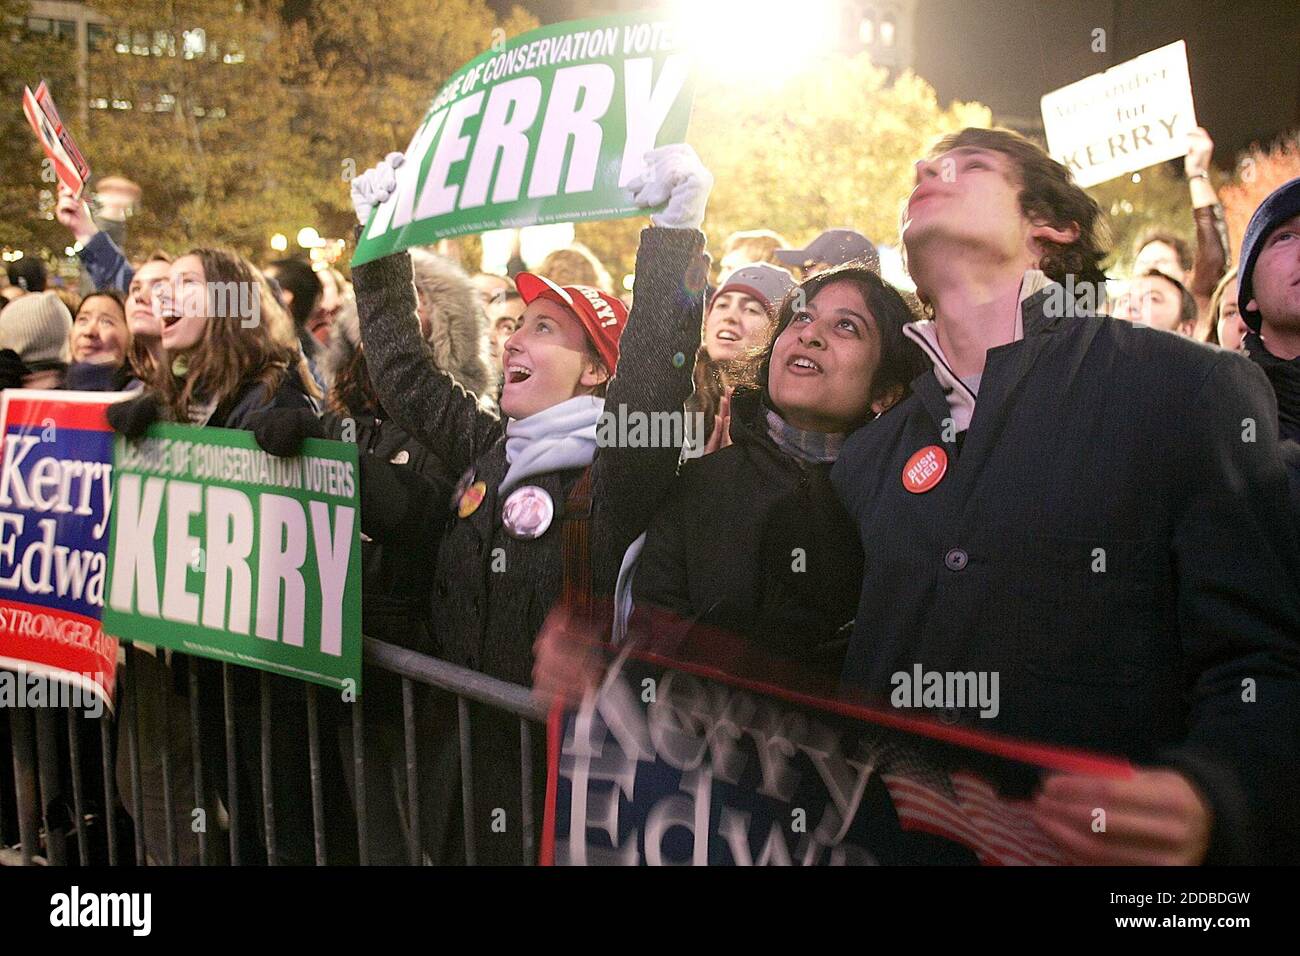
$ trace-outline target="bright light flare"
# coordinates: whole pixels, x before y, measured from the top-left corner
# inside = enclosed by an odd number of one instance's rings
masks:
[[[842,29],[842,4],[837,0],[674,0],[671,8],[673,18],[679,22],[686,46],[695,53],[700,68],[723,78],[749,84],[782,80],[834,49],[839,42]]]

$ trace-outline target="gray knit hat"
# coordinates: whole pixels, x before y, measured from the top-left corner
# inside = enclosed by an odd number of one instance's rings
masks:
[[[28,293],[11,302],[0,315],[0,349],[12,349],[30,368],[52,363],[67,364],[70,358],[70,335],[72,324],[71,314],[55,292],[49,291],[40,293]]]
[[[741,266],[725,277],[710,301],[710,308],[713,300],[725,293],[737,291],[758,299],[770,313],[775,313],[788,293],[796,284],[792,276],[784,269],[763,262]]]

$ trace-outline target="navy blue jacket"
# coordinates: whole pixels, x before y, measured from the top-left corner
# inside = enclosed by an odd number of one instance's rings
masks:
[[[981,729],[1123,755],[1138,764],[1174,766],[1193,780],[1211,803],[1215,816],[1210,861],[1300,859],[1300,806],[1293,777],[1300,762],[1300,543],[1288,515],[1287,478],[1279,452],[1276,409],[1264,374],[1243,356],[1109,317],[1050,317],[1051,287],[1023,303],[1025,338],[989,351],[971,426],[959,440],[943,441],[949,406],[933,372],[916,379],[910,398],[851,437],[831,475],[865,547],[865,573],[843,678],[874,697],[888,699],[892,674],[921,664],[926,671],[998,671],[1001,710],[994,719],[961,716]],[[935,444],[947,450],[948,472],[934,489],[915,495],[902,486],[904,465],[916,451]]]
[[[116,289],[125,295],[128,291],[134,271],[121,250],[107,232],[102,231],[95,234],[83,247],[78,254],[90,277],[96,290]]]

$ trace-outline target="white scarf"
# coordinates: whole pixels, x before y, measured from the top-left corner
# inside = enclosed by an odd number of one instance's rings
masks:
[[[498,494],[504,495],[511,489],[533,475],[588,466],[593,461],[596,449],[596,426],[604,407],[604,399],[588,395],[574,397],[520,420],[511,419],[506,426],[506,444],[507,472],[498,489]]]

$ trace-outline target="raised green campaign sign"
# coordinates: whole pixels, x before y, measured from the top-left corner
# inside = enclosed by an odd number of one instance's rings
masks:
[[[259,449],[250,432],[159,423],[139,443],[116,438],[109,571],[103,619],[104,630],[125,640],[149,643],[191,654],[253,667],[326,685],[360,690],[361,653],[360,566],[356,446],[339,442],[307,439],[298,458],[277,458]]]
[[[622,188],[644,170],[643,154],[656,147],[685,140],[693,91],[689,57],[672,22],[641,14],[566,22],[526,33],[470,61],[440,90],[406,151],[393,196],[375,209],[358,245],[353,265],[447,237],[494,229],[553,222],[626,217],[646,213],[632,204]]]

